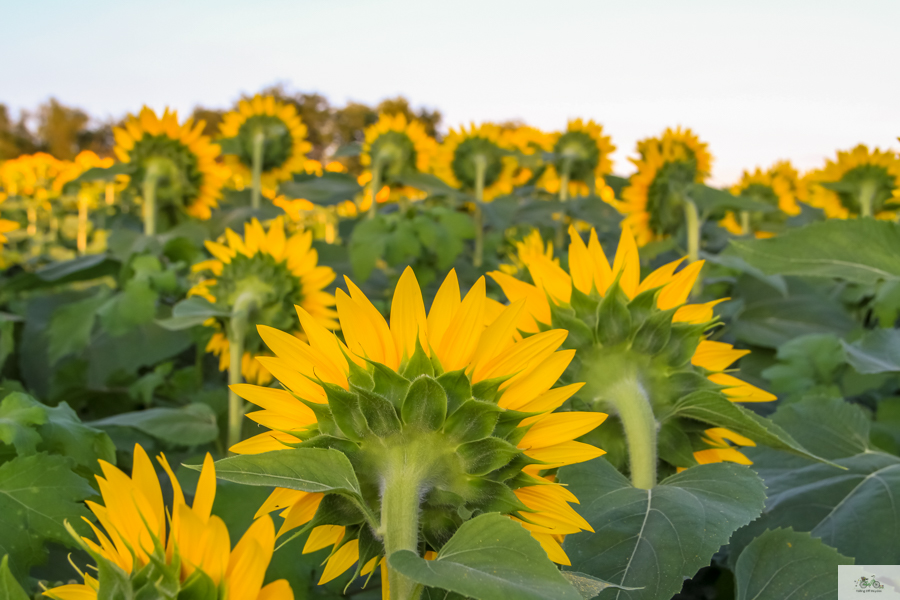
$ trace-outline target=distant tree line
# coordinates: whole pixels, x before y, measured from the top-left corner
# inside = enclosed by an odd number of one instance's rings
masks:
[[[51,98],[34,111],[24,110],[14,120],[7,105],[0,103],[0,161],[35,152],[47,152],[61,159],[71,159],[81,150],[91,150],[102,156],[111,156],[114,145],[112,130],[124,120],[125,114],[118,120],[102,121],[95,119],[82,110],[64,105],[55,98]],[[407,99],[401,96],[384,100],[375,107],[352,101],[341,107],[332,106],[326,97],[317,93],[290,92],[281,84],[264,89],[259,93],[275,96],[281,100],[295,105],[308,130],[308,138],[313,147],[309,157],[319,160],[327,159],[341,146],[354,142],[362,142],[365,128],[377,121],[378,113],[403,114],[408,118],[421,120],[429,133],[435,137],[442,118],[440,111],[423,108],[413,109]],[[215,137],[224,114],[235,107],[211,108],[197,106],[190,116],[206,121],[205,134]],[[137,112],[140,107],[135,106],[133,112]]]

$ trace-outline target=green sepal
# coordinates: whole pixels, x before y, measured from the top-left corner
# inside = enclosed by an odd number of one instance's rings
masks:
[[[434,376],[434,366],[422,347],[417,336],[416,343],[416,348],[412,356],[408,359],[407,363],[403,366],[401,374],[408,380],[412,380],[423,375]]]
[[[507,486],[502,483],[484,479],[471,479],[468,484],[468,495],[472,498],[466,506],[474,511],[483,513],[496,512],[503,514],[511,514],[530,511]]]
[[[520,450],[505,440],[495,437],[488,437],[483,439],[465,443],[459,446],[456,451],[462,460],[466,471],[469,475],[483,476],[508,464],[516,455],[520,454]]]
[[[393,404],[384,397],[374,392],[352,386],[350,387],[356,393],[360,410],[370,430],[377,436],[385,438],[399,432],[402,426]]]
[[[594,332],[587,324],[577,316],[574,309],[555,305],[551,301],[550,306],[552,327],[556,329],[566,329],[569,333],[566,342],[568,347],[584,347],[593,345],[594,341]]]
[[[686,468],[697,465],[697,460],[693,457],[694,445],[690,436],[685,431],[683,426],[685,419],[672,419],[665,422],[660,426],[657,441],[659,458],[677,467]]]
[[[652,314],[636,331],[632,343],[632,348],[639,353],[652,356],[661,352],[667,345],[671,337],[672,319],[676,309],[671,309],[666,311],[659,311]]]
[[[218,600],[219,592],[218,586],[213,581],[202,569],[196,569],[184,582],[177,596],[177,600]]]
[[[473,399],[465,403],[448,417],[444,425],[444,432],[450,437],[461,443],[482,439],[491,434],[499,418],[499,413],[503,410],[494,404]]]
[[[642,323],[654,313],[657,309],[657,296],[660,288],[655,288],[650,290],[646,290],[640,293],[630,301],[626,301],[629,312],[634,323]]]
[[[326,494],[321,501],[311,522],[312,527],[327,525],[343,526],[347,527],[361,524],[366,519],[355,503],[345,496],[337,494]]]
[[[512,374],[480,381],[472,386],[472,395],[475,399],[496,404],[498,400],[499,388],[502,384],[514,376],[516,374]]]
[[[501,413],[493,431],[492,435],[499,438],[503,438],[514,444],[518,443],[528,430],[528,427],[519,427],[520,423],[527,418],[541,414],[538,412],[525,412],[506,409]]]
[[[632,326],[632,315],[626,305],[627,299],[616,281],[608,289],[606,294],[598,305],[597,310],[595,334],[598,341],[604,346],[610,346],[621,343],[629,338]]]
[[[462,404],[473,398],[471,384],[463,369],[454,371],[448,372],[441,375],[437,378],[437,382],[442,386],[447,395],[447,414],[451,414],[457,410]]]
[[[437,550],[441,548],[457,530],[463,521],[459,514],[453,511],[440,507],[426,507],[423,508],[421,517],[423,538],[433,549]]]
[[[585,294],[573,286],[569,304],[575,312],[575,316],[586,325],[592,332],[596,327],[597,312],[600,301],[592,295]]]
[[[421,376],[411,383],[401,409],[401,414],[404,424],[430,431],[435,431],[441,428],[446,418],[448,402],[447,394],[442,386],[433,378],[429,376]]]
[[[319,429],[323,434],[335,436],[342,435],[335,421],[330,405],[313,402],[303,398],[296,394],[292,394],[296,399],[313,411],[317,421]],[[324,389],[325,384],[322,384]]]
[[[374,387],[372,391],[387,399],[393,406],[399,410],[406,395],[410,382],[405,378],[386,366],[380,363],[369,361],[369,364],[374,367],[373,377],[374,381]]]
[[[681,371],[669,375],[667,382],[671,391],[670,396],[674,402],[688,395],[698,391],[718,391],[723,387],[711,381],[704,375],[695,371]]]
[[[703,337],[703,333],[709,325],[702,324],[673,323],[671,329],[671,335],[664,353],[667,364],[674,368],[680,368],[686,366],[691,359]]]
[[[360,366],[341,349],[349,366],[348,382],[352,385],[368,390],[372,390],[374,388],[375,384],[373,377],[368,371]]]
[[[360,529],[358,536],[359,542],[359,557],[354,574],[347,583],[348,588],[360,575],[362,570],[370,560],[383,554],[384,550],[382,542],[376,538],[370,527],[363,525]],[[347,588],[343,591],[346,595]],[[377,571],[377,566],[373,571]]]
[[[355,442],[361,442],[370,432],[365,417],[360,409],[358,395],[346,390],[337,385],[322,381],[320,382],[326,394],[331,415],[340,432],[349,439]]]

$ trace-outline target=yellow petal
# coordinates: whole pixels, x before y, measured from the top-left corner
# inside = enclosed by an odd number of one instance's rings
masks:
[[[657,306],[662,310],[667,310],[681,305],[685,303],[690,293],[703,266],[704,261],[700,260],[690,264],[674,276],[671,282],[662,289],[657,299]]]
[[[166,539],[165,533],[166,519],[162,493],[158,477],[151,461],[141,445],[135,444],[132,472],[132,480],[135,486],[146,500],[153,514],[145,514],[144,516],[153,534],[162,542]]]
[[[341,575],[360,559],[358,550],[359,542],[358,538],[349,541],[338,549],[327,561],[326,565],[318,584],[322,585],[332,580]]]
[[[42,593],[42,595],[59,600],[96,600],[98,596],[97,592],[88,586],[81,584],[70,584],[53,588]]]
[[[510,302],[514,302],[524,298],[526,302],[526,310],[518,326],[522,331],[533,333],[539,331],[536,321],[548,325],[551,321],[550,305],[545,293],[533,285],[499,271],[493,271],[487,274],[499,285]]]
[[[274,550],[275,534],[274,525],[270,516],[266,515],[254,521],[237,544],[231,554],[226,573],[229,591],[228,597],[235,598],[256,598],[264,580],[265,574]]]
[[[293,592],[288,581],[284,579],[280,579],[268,584],[269,585],[264,586],[255,600],[294,600]]]
[[[453,371],[467,366],[479,342],[481,333],[484,327],[485,281],[481,276],[472,287],[460,305],[442,338],[437,353],[444,371]]]
[[[614,278],[620,275],[619,286],[630,300],[637,295],[640,277],[640,260],[636,243],[629,227],[623,227],[612,270]]]
[[[569,303],[571,299],[572,279],[558,264],[542,255],[534,257],[527,265],[530,274],[537,287],[542,289],[558,302]]]
[[[216,492],[216,479],[214,462],[209,452],[205,457],[192,507],[195,514],[205,521],[209,519]]]
[[[288,391],[246,384],[236,384],[228,387],[240,397],[260,407],[302,423],[307,424],[316,423],[316,418],[312,410],[298,400]]]
[[[281,527],[278,533],[278,537],[289,531],[306,524],[313,518],[324,496],[322,493],[307,493],[297,500],[289,510]]]
[[[724,370],[741,357],[751,352],[748,350],[735,350],[731,344],[707,340],[702,340],[698,346],[691,360],[691,364],[715,372]]]
[[[232,453],[239,454],[258,454],[275,450],[284,450],[290,448],[285,444],[297,444],[301,442],[300,438],[278,431],[270,431],[257,435],[247,439],[233,446],[229,449]]]
[[[589,238],[588,250],[592,259],[594,270],[594,284],[600,294],[605,296],[607,289],[614,279],[613,272],[608,260],[601,245],[598,240],[595,229],[592,228]]]
[[[521,412],[547,412],[555,410],[586,384],[582,383],[575,383],[563,387],[552,389],[540,395],[520,408]]]
[[[722,392],[734,402],[767,402],[777,400],[776,396],[768,392],[725,373],[719,373],[708,376],[709,380],[720,385],[727,386]]]
[[[547,415],[535,423],[531,427],[519,443],[518,447],[526,451],[532,449],[543,448],[570,441],[587,433],[597,427],[606,419],[607,415],[602,413],[578,412],[565,412],[563,413],[554,413]]]
[[[513,379],[511,384],[506,388],[498,402],[499,407],[515,410],[519,410],[523,406],[549,390],[557,381],[575,356],[575,350],[571,349],[553,353],[529,372],[523,372],[520,376]]]
[[[655,270],[642,281],[638,289],[638,293],[653,289],[671,283],[675,269],[685,260],[684,256],[683,258],[673,261]]]
[[[563,343],[569,333],[564,330],[549,330],[524,339],[496,357],[485,366],[483,375],[485,379],[508,376],[521,372],[532,364],[548,357]]]
[[[254,520],[264,514],[268,514],[276,510],[284,509],[288,509],[309,493],[307,492],[285,488],[275,488],[254,516]]]
[[[391,305],[390,328],[393,335],[402,360],[411,357],[415,351],[417,339],[426,353],[430,353],[427,336],[427,320],[420,286],[411,267],[407,267],[401,276],[395,290]]]
[[[570,225],[569,230],[570,239],[569,252],[569,269],[574,287],[584,294],[590,294],[594,284],[594,265],[587,247],[574,226]]]
[[[722,302],[729,300],[731,298],[724,298],[701,304],[694,304],[682,306],[676,311],[673,317],[673,322],[683,322],[693,324],[701,324],[712,320],[714,316],[713,307]]]
[[[335,544],[343,538],[345,530],[344,526],[328,525],[324,525],[313,528],[307,540],[302,552],[303,554],[307,554]]]
[[[699,464],[707,464],[725,462],[732,462],[745,465],[750,465],[754,463],[738,450],[731,448],[723,449],[713,448],[695,452],[692,454]]]
[[[426,320],[428,331],[427,337],[433,349],[439,347],[443,337],[452,319],[460,305],[460,295],[458,282],[455,270],[451,270],[438,290]]]
[[[510,348],[515,342],[517,325],[525,308],[526,303],[525,299],[519,299],[507,307],[503,307],[503,311],[493,320],[482,333],[478,345],[472,359],[472,382],[477,383],[483,379],[484,366],[492,361],[496,356]]]
[[[353,300],[361,309],[363,317],[368,319],[377,334],[377,342],[381,344],[383,360],[378,361],[395,370],[399,367],[399,356],[393,336],[384,318],[364,294],[349,278],[345,276],[345,280]]]
[[[574,441],[569,441],[542,448],[529,449],[523,453],[536,460],[543,461],[547,465],[541,465],[541,469],[552,469],[567,465],[588,461],[603,455],[606,452],[592,445]]]

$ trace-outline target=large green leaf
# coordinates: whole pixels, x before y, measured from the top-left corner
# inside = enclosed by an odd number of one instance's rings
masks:
[[[319,205],[333,205],[344,201],[353,199],[363,189],[352,176],[346,174],[329,172],[320,177],[311,178],[300,181],[291,181],[283,183],[279,186],[279,192],[291,198],[304,199]]]
[[[558,571],[539,544],[521,525],[498,513],[487,513],[465,522],[442,548],[434,561],[427,561],[410,551],[404,550],[393,553],[389,558],[389,566],[407,577],[426,586],[440,588],[480,600],[581,600],[581,595]]]
[[[433,196],[444,196],[466,198],[467,194],[446,184],[443,180],[431,174],[412,172],[400,176],[396,178],[399,183],[421,190]]]
[[[766,213],[776,211],[778,207],[744,196],[734,195],[727,191],[695,183],[687,193],[702,213],[707,214],[724,209]]]
[[[4,555],[0,564],[0,600],[29,600],[28,596],[13,576],[9,568],[8,562],[9,558],[7,555]]]
[[[779,449],[815,460],[824,460],[808,451],[778,424],[755,413],[729,400],[721,394],[707,391],[698,391],[684,397],[674,404],[670,411],[660,416],[661,422],[675,416],[691,418],[718,427],[724,427],[753,439],[756,443]]]
[[[754,462],[753,468],[765,479],[768,495],[766,509],[761,518],[735,536],[735,547],[739,549],[767,528],[789,527],[812,534],[845,555],[853,557],[861,564],[900,564],[900,480],[900,457],[880,452],[871,447],[868,438],[869,422],[858,409],[836,399],[827,400],[814,398],[783,407],[772,417],[787,431],[805,439],[823,453],[829,452],[836,466],[816,464],[769,449],[748,449],[746,453]]]
[[[193,296],[177,303],[173,308],[171,318],[158,320],[157,324],[168,330],[175,331],[190,328],[201,324],[211,317],[228,317],[229,313],[217,307],[206,299],[199,296]]]
[[[219,434],[215,414],[208,405],[201,403],[194,403],[180,408],[152,408],[140,411],[125,413],[89,423],[92,427],[104,429],[111,427],[131,427],[167,443],[179,446],[197,446],[214,441]]]
[[[87,347],[90,341],[98,309],[105,303],[108,297],[108,289],[102,288],[97,290],[95,295],[73,303],[60,306],[53,314],[47,331],[48,343],[48,357],[51,364],[55,364],[59,359],[67,355],[78,352]]]
[[[121,263],[105,254],[95,254],[50,264],[35,271],[22,273],[4,283],[3,291],[13,292],[51,287],[79,281],[86,281],[117,274],[121,267]]]
[[[0,555],[10,554],[10,568],[20,581],[27,572],[28,567],[41,561],[44,557],[43,542],[49,540],[71,545],[72,540],[64,525],[65,519],[74,524],[90,514],[81,502],[95,493],[85,479],[71,472],[72,461],[66,457],[44,454],[37,454],[30,456],[18,457],[0,466],[0,513],[4,517],[0,521]]]
[[[141,367],[155,365],[186,350],[194,343],[188,331],[169,331],[151,322],[135,328],[120,336],[113,336],[105,332],[96,336],[86,351],[89,362],[88,379],[90,387],[103,388],[112,374],[133,374]]]
[[[852,559],[843,556],[817,539],[813,538],[807,533],[796,532],[789,528],[766,531],[747,546],[738,558],[735,570],[736,588],[736,600],[767,600],[836,598],[838,593],[838,565],[855,564]]]
[[[693,576],[700,568],[708,565],[712,555],[727,543],[735,530],[756,518],[762,510],[765,496],[763,483],[749,468],[727,463],[695,466],[666,479],[651,490],[637,489],[605,459],[596,460],[561,469],[559,478],[580,501],[579,512],[592,526],[594,533],[584,532],[567,536],[564,547],[572,563],[572,569],[633,589],[606,590],[600,597],[633,600],[668,600],[682,588],[684,578]]]
[[[367,280],[375,266],[376,262],[384,254],[390,229],[388,223],[382,215],[378,214],[373,218],[359,221],[353,231],[349,244],[349,256],[355,278],[361,281]]]
[[[44,408],[36,403],[26,395],[21,393],[13,393],[6,396],[0,403],[0,442],[14,446],[18,455],[26,455],[34,453],[42,438],[35,428],[46,422],[47,417]]]
[[[850,344],[842,340],[847,362],[859,373],[870,374],[900,371],[900,330],[894,329],[878,329],[867,332],[862,338]]]
[[[799,336],[834,333],[842,335],[851,331],[855,324],[836,300],[827,296],[807,294],[785,297],[773,294],[767,298],[746,303],[742,310],[737,314],[730,329],[737,338],[750,344],[775,349]]]
[[[216,462],[216,474],[218,478],[246,485],[273,486],[309,492],[339,493],[357,498],[361,497],[359,484],[351,463],[343,453],[332,449],[306,448],[297,448],[267,452],[261,454],[229,457]],[[190,467],[200,470],[200,465]]]
[[[900,226],[893,223],[871,219],[828,220],[792,230],[774,238],[759,240],[731,240],[733,249],[750,264],[769,274],[801,275],[832,278],[861,283],[873,283],[877,280],[900,279]]]

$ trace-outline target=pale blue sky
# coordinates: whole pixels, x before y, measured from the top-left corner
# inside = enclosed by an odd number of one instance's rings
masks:
[[[615,171],[624,175],[633,171],[627,160],[637,140],[678,124],[694,128],[714,153],[714,181],[732,183],[743,170],[787,157],[803,168],[816,167],[837,149],[864,143],[897,149],[900,121],[900,0],[621,1],[357,0],[222,0],[214,2],[119,0],[0,0],[4,36],[0,42],[0,101],[15,109],[32,108],[51,95],[99,116],[119,116],[146,103],[157,109],[169,105],[187,113],[195,105],[227,107],[240,95],[279,81],[296,90],[321,92],[337,104],[351,99],[370,103],[402,93],[416,105],[440,108],[447,128],[470,121],[520,119],[546,129],[562,128],[570,117],[593,118],[602,123],[617,147]]]

